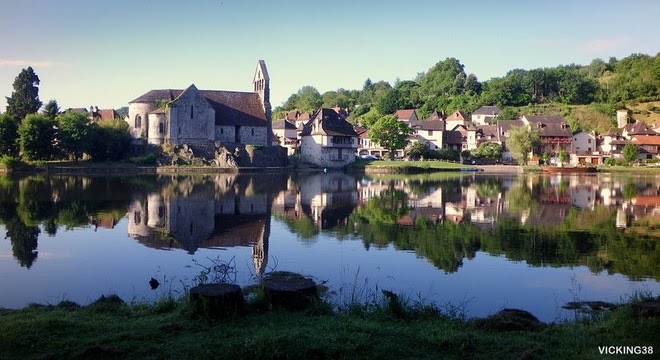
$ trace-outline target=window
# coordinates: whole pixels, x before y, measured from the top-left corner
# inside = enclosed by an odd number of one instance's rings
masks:
[[[588,143],[591,144],[591,139],[588,139]]]
[[[220,133],[221,135],[224,134],[224,128],[220,128]]]
[[[193,107],[191,104],[190,111],[190,117],[192,120],[194,116],[194,112]]]
[[[163,134],[164,132],[164,125],[161,121],[159,124],[159,134]]]
[[[428,136],[432,136],[433,135],[433,131],[432,130],[428,130]]]
[[[136,115],[135,120],[135,128],[140,128],[141,126],[141,117],[140,115]]]
[[[136,224],[140,224],[141,222],[141,212],[137,211],[135,211],[134,214],[134,223]]]
[[[252,128],[251,131],[251,136],[254,136],[255,135],[254,128]]]

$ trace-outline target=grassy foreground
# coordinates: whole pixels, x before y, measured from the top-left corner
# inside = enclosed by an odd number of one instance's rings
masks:
[[[0,310],[0,359],[304,359],[326,358],[369,359],[399,359],[403,358],[428,359],[446,358],[451,359],[593,359],[602,358],[597,346],[653,346],[654,358],[660,351],[660,318],[634,319],[631,306],[624,306],[609,314],[576,322],[545,326],[535,331],[505,331],[491,330],[478,320],[466,321],[441,315],[431,307],[415,311],[384,307],[373,311],[349,311],[343,314],[333,314],[326,305],[301,312],[251,310],[248,314],[223,320],[211,321],[194,317],[188,301],[165,300],[153,305],[127,305],[119,303],[103,303],[81,308],[69,303],[46,307],[31,307],[20,310]]]

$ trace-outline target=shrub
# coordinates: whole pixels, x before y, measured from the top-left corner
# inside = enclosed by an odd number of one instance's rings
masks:
[[[157,159],[155,154],[151,153],[143,156],[138,156],[129,158],[127,162],[137,165],[156,165],[156,159]]]
[[[2,155],[2,157],[0,157],[0,167],[8,169],[14,169],[19,166],[21,162],[18,158],[8,155]]]

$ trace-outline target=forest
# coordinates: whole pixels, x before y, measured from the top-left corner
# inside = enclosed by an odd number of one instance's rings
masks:
[[[397,80],[393,85],[385,81],[373,81],[367,78],[362,89],[349,90],[342,88],[321,94],[314,86],[306,85],[293,94],[280,106],[276,108],[273,118],[283,118],[287,111],[296,110],[309,113],[321,107],[339,107],[351,110],[350,121],[368,127],[384,115],[392,113],[398,109],[417,109],[419,119],[426,119],[435,111],[444,111],[447,115],[459,109],[469,114],[483,105],[497,105],[503,112],[500,119],[511,119],[525,112],[548,112],[566,116],[574,129],[579,127],[576,123],[580,117],[575,110],[566,110],[575,105],[589,105],[590,112],[602,114],[605,119],[613,118],[616,110],[631,104],[660,100],[660,53],[653,56],[642,54],[633,54],[622,59],[611,57],[607,61],[597,58],[587,65],[560,65],[552,68],[522,69],[511,69],[505,76],[481,82],[475,74],[465,72],[465,65],[457,58],[448,58],[439,62],[426,71],[421,72],[412,80]],[[595,124],[583,124],[583,128],[597,129],[605,126],[596,120]],[[654,107],[648,111],[660,110]]]

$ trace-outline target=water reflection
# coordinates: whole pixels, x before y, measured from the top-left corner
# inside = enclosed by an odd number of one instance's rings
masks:
[[[65,237],[82,229],[92,229],[95,237],[107,236],[103,229],[114,233],[122,231],[141,247],[195,254],[202,249],[227,249],[251,247],[252,263],[256,275],[267,271],[269,259],[292,249],[281,246],[286,240],[281,231],[271,240],[273,221],[284,226],[305,248],[307,263],[295,265],[313,268],[317,243],[329,237],[340,243],[360,241],[364,251],[392,248],[403,254],[413,253],[445,274],[459,273],[467,261],[474,260],[482,253],[541,268],[587,267],[592,273],[624,274],[630,280],[660,279],[660,181],[654,177],[624,177],[609,175],[551,175],[495,176],[447,174],[408,176],[371,177],[332,172],[294,175],[280,174],[256,175],[220,174],[209,176],[110,177],[72,177],[60,176],[0,177],[0,222],[11,245],[12,255],[20,267],[33,270],[38,262],[40,241],[47,237]],[[419,274],[431,278],[435,274]]]

